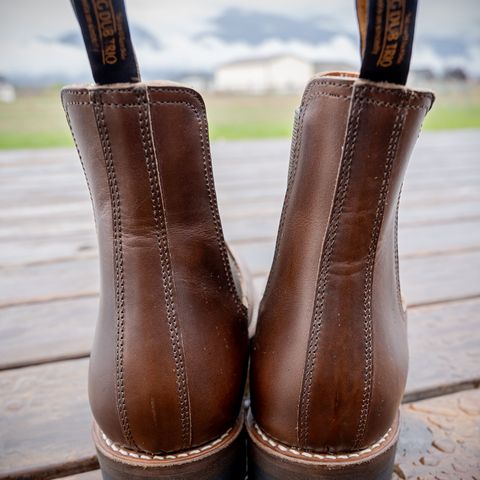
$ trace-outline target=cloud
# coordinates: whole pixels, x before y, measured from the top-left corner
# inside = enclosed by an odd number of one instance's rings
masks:
[[[170,3],[162,10],[158,1],[140,0],[129,4],[132,35],[140,66],[145,78],[171,77],[186,72],[211,72],[219,65],[233,60],[289,53],[314,61],[348,64],[354,66],[359,65],[358,39],[355,31],[353,6],[344,2],[330,4],[327,17],[317,13],[325,8],[293,8],[292,2],[275,4],[268,0],[256,9],[254,0],[245,1],[241,9],[234,0],[216,0],[205,9],[191,2]],[[20,27],[12,28],[14,5],[9,3],[8,15],[0,19],[0,39],[1,43],[0,62],[0,74],[16,78],[27,77],[34,82],[41,78],[56,79],[60,81],[73,81],[91,79],[87,58],[73,14],[67,9],[64,13],[65,19],[55,23],[55,28],[33,26],[22,32]],[[433,5],[430,0],[424,0],[420,7],[412,64],[412,68],[428,68],[439,74],[451,67],[461,67],[473,75],[480,76],[480,36],[466,17],[477,18],[479,9],[466,0],[456,0],[472,9],[469,17],[464,11],[460,16],[464,24],[463,28],[455,23],[458,18],[445,3]],[[443,29],[431,28],[431,23],[446,25]],[[302,5],[313,4],[313,0],[298,0]],[[39,4],[31,3],[32,8],[37,8]],[[351,13],[346,17],[345,8]],[[46,23],[50,17],[44,15]]]
[[[6,76],[19,78],[24,77],[28,78],[34,81],[36,77],[63,78],[73,79],[80,78],[85,78],[85,74],[89,68],[86,55],[81,49],[55,42],[51,43],[46,42],[41,39],[36,38],[28,41],[21,45],[14,43],[7,45],[0,59],[0,72],[4,72]],[[23,61],[19,62],[20,57]],[[28,55],[24,54],[28,51]]]
[[[147,29],[140,25],[132,22],[129,26],[131,35],[134,43],[138,48],[148,48],[158,50],[161,48],[161,41]],[[77,29],[65,32],[55,36],[40,35],[37,37],[40,42],[53,43],[76,47],[83,48],[83,40],[79,29]]]
[[[210,30],[197,34],[195,38],[204,38],[210,36],[214,36],[228,43],[242,42],[252,45],[258,45],[271,39],[286,41],[296,40],[311,43],[319,43],[326,42],[343,31],[334,27],[334,19],[327,17],[299,18],[271,12],[264,12],[256,10],[248,10],[237,8],[228,8],[212,19]]]

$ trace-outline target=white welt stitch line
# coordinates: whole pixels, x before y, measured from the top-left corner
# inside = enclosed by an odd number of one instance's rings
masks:
[[[297,456],[300,455],[308,458],[327,459],[331,460],[355,458],[361,457],[373,451],[378,448],[389,439],[388,438],[392,431],[392,427],[387,431],[383,437],[374,444],[369,447],[355,453],[334,455],[330,454],[318,454],[290,447],[288,447],[276,442],[270,438],[261,430],[259,426],[255,423],[254,425],[255,429],[263,441],[282,452],[286,453],[290,452]]]
[[[155,460],[175,459],[182,458],[201,453],[211,449],[217,445],[227,437],[233,429],[231,428],[220,437],[205,446],[177,454],[169,454],[164,456],[158,455],[151,455],[143,453],[137,453],[128,450],[122,447],[111,440],[101,431],[101,438],[110,449],[122,455],[138,459]]]

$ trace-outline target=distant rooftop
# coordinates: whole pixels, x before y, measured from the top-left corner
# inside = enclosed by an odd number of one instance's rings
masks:
[[[298,55],[288,54],[279,54],[259,57],[255,57],[243,58],[224,63],[218,67],[221,68],[227,66],[236,66],[258,64],[264,64],[273,62],[281,59],[290,58],[307,63],[314,63]]]
[[[280,60],[288,58],[294,59],[311,65],[315,71],[319,72],[322,71],[331,71],[335,70],[344,71],[351,71],[356,69],[352,65],[342,62],[321,61],[311,60],[305,58],[294,54],[287,53],[285,54],[280,54],[265,56],[242,58],[225,63],[220,65],[218,68],[233,66],[256,65],[264,65]]]

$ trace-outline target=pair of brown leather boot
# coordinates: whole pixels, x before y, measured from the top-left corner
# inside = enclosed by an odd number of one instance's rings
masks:
[[[66,88],[62,92],[62,100],[88,183],[96,219],[101,269],[100,313],[90,362],[89,391],[94,420],[94,438],[104,478],[112,480],[140,479],[244,479],[247,474],[243,400],[249,356],[248,328],[252,309],[250,283],[225,243],[218,211],[211,164],[205,106],[198,92],[170,83],[140,83],[131,47],[122,2],[113,1],[111,16],[123,20],[123,44],[113,65],[106,62],[113,50],[94,50],[90,22],[100,21],[84,0],[75,3],[97,85]],[[250,479],[387,479],[391,475],[398,433],[398,410],[405,384],[408,362],[405,313],[401,300],[398,273],[397,232],[398,199],[408,160],[433,95],[378,81],[368,73],[372,6],[358,1],[364,58],[362,79],[353,74],[331,73],[314,77],[308,85],[296,115],[287,189],[272,268],[260,309],[257,328],[252,343],[250,373],[251,406],[246,423],[248,443],[248,474]],[[404,15],[409,14],[410,2],[404,2]],[[385,66],[386,75],[397,74]],[[400,2],[388,1],[387,8]]]

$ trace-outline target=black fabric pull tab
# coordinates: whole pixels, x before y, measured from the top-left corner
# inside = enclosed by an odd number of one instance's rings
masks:
[[[361,38],[362,63],[360,73],[360,78],[381,82],[387,82],[405,85],[407,80],[412,51],[417,5],[417,0],[357,0],[357,14]]]
[[[140,76],[132,43],[124,4],[124,0],[71,0],[72,5],[79,23],[87,52],[94,80],[98,84],[121,83],[134,83],[140,81]]]

